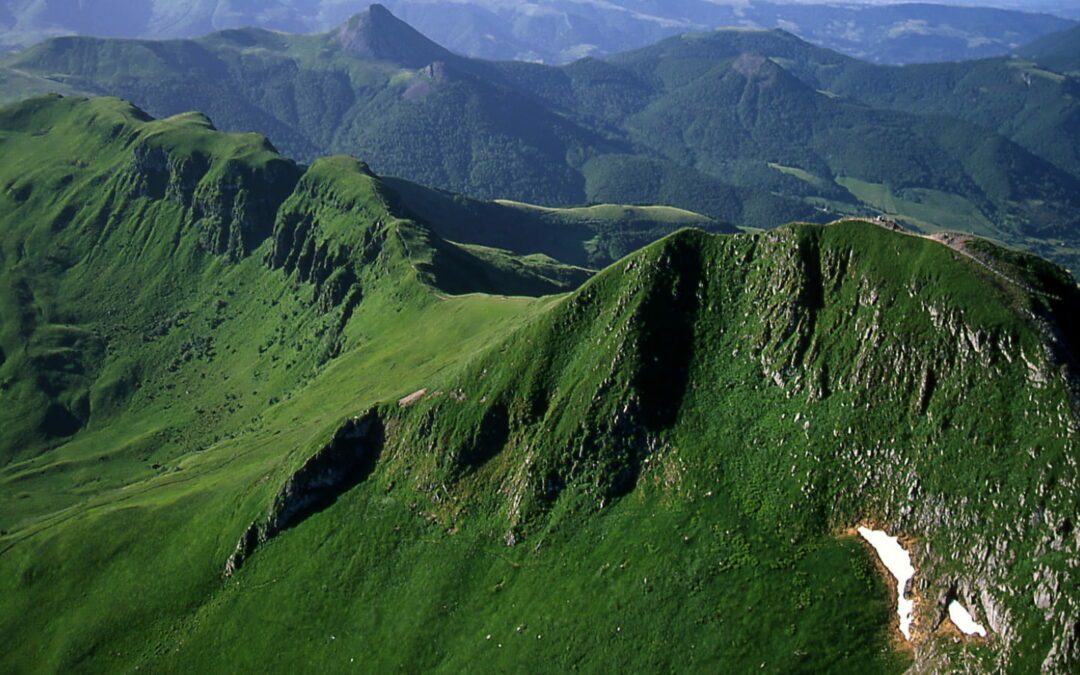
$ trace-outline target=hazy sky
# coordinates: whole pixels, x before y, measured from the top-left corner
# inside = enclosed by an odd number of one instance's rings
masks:
[[[993,7],[1051,13],[1076,18],[1080,17],[1080,0],[761,0],[767,2],[813,4],[853,4],[878,5],[899,4],[907,2],[916,2],[930,4]],[[719,4],[737,4],[748,0],[710,0]]]
[[[1080,0],[762,0],[782,4],[790,3],[811,4],[864,4],[883,5],[916,2],[926,4],[995,7],[1044,11],[1051,9],[1065,9],[1080,10]],[[712,0],[718,4],[738,4],[746,0]]]

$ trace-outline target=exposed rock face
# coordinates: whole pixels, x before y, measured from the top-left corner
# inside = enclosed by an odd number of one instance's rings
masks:
[[[940,623],[949,600],[958,597],[992,632],[1002,671],[1016,665],[1010,660],[1022,643],[1029,606],[1040,608],[1056,636],[1042,666],[1046,672],[1066,672],[1080,660],[1080,613],[1070,598],[1059,597],[1055,589],[1076,583],[1075,567],[1051,564],[1055,551],[1080,550],[1068,527],[1054,528],[1065,516],[1054,509],[1065,507],[1076,488],[1075,446],[1065,452],[1071,468],[1039,481],[1039,494],[1024,494],[1004,480],[990,479],[970,496],[960,497],[927,487],[925,475],[942,470],[936,462],[919,459],[919,452],[879,439],[870,447],[849,430],[837,430],[836,466],[852,468],[859,488],[837,504],[834,517],[861,510],[885,521],[894,530],[915,536],[916,587],[921,596],[940,598],[917,609],[923,627]],[[941,425],[935,435],[950,431],[934,417],[941,414],[940,398],[962,396],[982,377],[1004,380],[1020,370],[1034,391],[1059,386],[1075,388],[1077,378],[1064,315],[1055,318],[1027,317],[1044,337],[1043,351],[1024,353],[1020,335],[978,327],[959,311],[920,300],[920,313],[929,319],[936,348],[915,350],[905,334],[889,326],[888,317],[896,296],[862,280],[844,333],[860,336],[859,348],[851,361],[857,366],[846,373],[815,368],[817,343],[822,339],[815,325],[832,289],[841,284],[853,261],[807,243],[772,250],[769,255],[782,263],[762,301],[767,329],[757,349],[764,375],[791,395],[816,400],[837,392],[852,395],[872,406],[875,392],[889,391],[897,403],[909,397],[911,413]],[[1028,411],[1030,424],[1054,428],[1059,438],[1068,439],[1077,418],[1075,409],[1042,410],[1034,399]],[[1020,541],[1035,542],[1034,553],[1045,561],[1030,585],[1016,576]],[[936,671],[938,660],[932,655],[916,660],[916,670]],[[767,234],[766,244],[783,243],[790,232]],[[795,303],[769,303],[768,296],[799,298]],[[1013,448],[1035,459],[1041,448]],[[979,423],[973,422],[972,443],[979,443]],[[920,288],[907,290],[909,297],[920,298]],[[1056,295],[1040,294],[1054,303],[1062,302]],[[1007,281],[1027,293],[1034,289]],[[930,445],[922,453],[941,452]]]
[[[348,195],[348,190],[304,177],[294,190],[294,196],[279,209],[272,234],[272,246],[266,257],[266,264],[272,269],[279,269],[315,287],[315,298],[323,312],[342,305],[351,307],[362,298],[361,271],[379,256],[385,243],[386,233],[382,220],[387,214],[378,210],[376,198],[370,204]],[[365,164],[356,163],[352,179],[367,180],[371,175]]]
[[[315,297],[321,311],[327,311],[355,294],[357,301],[362,292],[356,275],[349,263],[349,252],[346,247],[332,248],[324,241],[318,241],[312,221],[296,214],[290,214],[280,219],[274,233],[274,247],[267,262],[273,268],[279,268],[294,274],[300,280],[315,285]]]
[[[424,99],[434,91],[437,86],[448,81],[447,65],[445,61],[436,61],[423,68],[418,72],[418,76],[406,89],[402,94],[403,99],[409,101],[419,101]]]
[[[209,252],[238,259],[248,254],[271,234],[277,210],[292,191],[300,176],[300,171],[292,162],[282,159],[271,161],[256,169],[237,161],[216,160],[198,152],[182,155],[152,144],[139,144],[133,150],[132,160],[122,180],[130,195],[151,199],[171,201],[188,210],[188,224],[197,231],[200,245]]]
[[[770,60],[762,55],[747,52],[739,55],[735,60],[732,67],[737,72],[747,78],[752,78],[762,74]]]
[[[775,85],[778,78],[786,74],[781,67],[768,58],[758,54],[748,53],[743,53],[733,63],[733,70],[762,89],[769,88]]]
[[[209,168],[209,159],[204,155],[197,153],[184,157],[179,156],[160,146],[144,144],[134,146],[132,159],[127,176],[129,189],[133,195],[153,199],[167,199],[190,208],[193,195],[200,181],[206,174]]]
[[[777,456],[780,469],[756,477],[769,488],[801,496],[792,505],[821,513],[813,518],[779,513],[795,530],[809,522],[833,532],[870,519],[911,538],[916,570],[916,634],[927,634],[943,621],[949,600],[957,599],[988,629],[998,671],[1029,668],[1033,654],[1046,672],[1073,672],[1080,661],[1076,564],[1080,543],[1075,524],[1077,411],[1064,393],[1075,383],[1075,331],[1066,308],[1077,304],[1077,290],[1036,280],[1038,296],[995,273],[977,281],[1004,311],[994,319],[979,316],[969,288],[962,303],[933,286],[933,276],[894,277],[879,273],[869,253],[911,243],[904,235],[868,230],[848,239],[829,235],[837,230],[806,227],[774,230],[752,239],[722,241],[703,252],[696,234],[685,234],[611,268],[551,312],[547,322],[478,366],[449,397],[434,396],[395,414],[418,417],[394,427],[393,448],[437,450],[440,465],[427,476],[410,476],[443,499],[456,479],[503,452],[517,458],[500,485],[508,545],[520,545],[540,517],[563,495],[584,496],[599,508],[648,480],[678,489],[681,466],[664,430],[679,426],[684,400],[717,404],[767,398],[799,402],[790,432],[778,426],[757,429],[722,451]],[[916,670],[941,673],[968,662],[928,640],[915,642]],[[556,374],[576,357],[593,364],[570,379]],[[555,391],[534,385],[537,380],[568,382]],[[469,432],[446,428],[465,417],[468,409]],[[488,385],[502,368],[516,376]],[[858,242],[883,237],[878,250]],[[995,471],[1013,461],[1025,471]],[[742,472],[736,484],[754,482]],[[985,273],[976,266],[967,281]]]
[[[318,289],[333,281],[334,288],[330,289],[333,304],[341,300],[340,296],[347,288],[340,276],[345,273],[355,282],[355,276],[349,267],[351,252],[347,246],[335,246],[333,242],[319,236],[318,219],[308,214],[291,212],[282,214],[275,227],[273,235],[274,244],[266,262],[273,269],[281,269],[287,273],[294,274],[301,281],[311,283]]]
[[[365,479],[373,470],[382,450],[384,439],[383,423],[377,411],[371,410],[363,415],[349,420],[342,425],[327,444],[312,456],[286,480],[275,496],[266,516],[251,523],[240,538],[235,549],[226,562],[223,572],[224,576],[232,576],[258,547],[278,534],[331,504],[343,493]]]
[[[285,162],[271,162],[260,174],[248,172],[241,164],[231,162],[226,165],[222,176],[211,182],[204,181],[195,192],[192,207],[192,218],[200,232],[200,241],[206,250],[235,259],[247,255],[271,234],[277,209],[291,191],[298,177],[295,167]]]
[[[440,82],[446,81],[447,77],[447,67],[445,61],[436,61],[421,70],[421,74],[425,77],[433,81]]]

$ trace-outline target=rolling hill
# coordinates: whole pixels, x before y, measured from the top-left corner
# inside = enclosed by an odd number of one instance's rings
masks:
[[[1047,35],[1024,46],[1020,51],[1022,55],[1032,59],[1043,65],[1060,72],[1080,74],[1080,26]]]
[[[334,156],[301,166],[277,153],[262,135],[218,133],[199,113],[157,120],[121,100],[44,97],[0,109],[0,409],[4,411],[0,469],[0,670],[507,670],[528,663],[543,671],[629,669],[904,672],[907,668],[1071,672],[1080,660],[1075,628],[1078,386],[1078,287],[1061,268],[973,237],[921,237],[862,221],[789,225],[762,233],[719,235],[683,228],[590,276],[551,259],[452,243],[438,233],[496,244],[523,205],[480,203],[381,178],[355,159]],[[904,535],[916,565],[916,640],[900,646],[888,583],[850,529],[863,523]],[[531,215],[549,228],[613,217],[635,232],[641,212],[610,206],[597,212]],[[959,641],[949,630],[944,607],[959,599],[991,630],[988,639]],[[456,198],[457,209],[445,224],[432,217]],[[666,211],[652,214],[661,224],[687,222]]]
[[[227,31],[196,40],[157,42],[60,37],[6,60],[6,72],[39,90],[52,81],[65,90],[121,96],[162,117],[193,108],[204,110],[226,131],[258,130],[287,154],[304,161],[330,152],[367,158],[376,172],[487,199],[510,199],[559,207],[597,202],[660,204],[686,209],[741,226],[766,227],[794,219],[823,221],[840,216],[884,213],[927,231],[935,226],[969,231],[1033,250],[1075,267],[1079,181],[1070,144],[1075,106],[1071,80],[1037,73],[1038,99],[1024,100],[1009,79],[981,113],[962,113],[970,88],[952,87],[932,115],[911,112],[943,91],[890,69],[865,65],[776,31],[720,31],[682,36],[602,61],[587,59],[561,68],[467,59],[447,52],[378,6],[326,34],[291,36],[254,29]],[[855,101],[849,94],[880,74],[883,81],[907,81],[906,103],[886,94]],[[1031,69],[1008,70],[1017,83],[1033,77]]]

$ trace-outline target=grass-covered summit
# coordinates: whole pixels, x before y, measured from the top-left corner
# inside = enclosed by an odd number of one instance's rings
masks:
[[[717,235],[682,229],[613,263],[581,284],[586,270],[493,241],[506,233],[477,225],[476,244],[451,243],[469,233],[467,215],[530,207],[460,201],[452,223],[438,225],[436,204],[454,197],[388,183],[348,157],[319,160],[306,169],[280,157],[262,137],[220,134],[200,115],[154,121],[121,101],[47,98],[0,110],[0,409],[0,532],[0,670],[512,670],[629,669],[902,672],[905,668],[1068,672],[1076,668],[1077,365],[1077,289],[1066,273],[1048,263],[974,239],[930,240],[859,221],[790,225],[761,234]],[[849,528],[871,523],[904,535],[916,558],[916,638],[912,650],[898,644],[888,583]],[[946,629],[945,605],[958,598],[991,630],[987,641],[958,642]],[[544,222],[581,238],[571,212]]]
[[[3,283],[3,338],[6,404],[0,416],[12,423],[0,443],[0,457],[28,457],[125,403],[149,372],[179,372],[185,364],[219,357],[216,330],[237,302],[258,317],[250,298],[273,293],[261,282],[250,282],[245,301],[201,295],[199,284],[252,267],[252,274],[276,269],[307,285],[319,318],[301,338],[296,317],[284,311],[257,354],[275,364],[288,351],[287,370],[297,365],[304,344],[313,362],[324,362],[340,348],[341,331],[368,290],[415,275],[447,293],[493,292],[532,296],[574,288],[597,267],[688,223],[727,232],[732,228],[696,214],[610,205],[577,211],[546,210],[524,205],[487,203],[429,191],[399,180],[391,187],[358,161],[343,157],[323,158],[305,168],[281,156],[262,135],[221,135],[207,118],[194,112],[156,121],[128,103],[117,100],[49,97],[34,99],[0,111],[0,199],[4,200]],[[467,225],[489,213],[496,227]],[[228,284],[230,298],[241,292]],[[160,354],[179,349],[174,359]]]

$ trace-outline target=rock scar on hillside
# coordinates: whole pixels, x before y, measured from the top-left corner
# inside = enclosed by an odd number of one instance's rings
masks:
[[[374,468],[382,449],[384,436],[382,419],[374,408],[361,416],[350,419],[340,426],[329,442],[312,456],[288,478],[275,496],[265,516],[252,522],[242,535],[224,567],[223,576],[231,577],[259,547],[282,532],[332,504],[339,496],[367,478]]]

